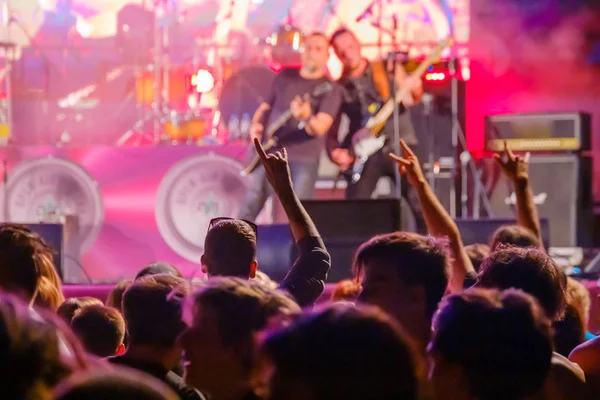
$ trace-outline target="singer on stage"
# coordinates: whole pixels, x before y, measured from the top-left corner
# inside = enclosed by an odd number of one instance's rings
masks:
[[[305,38],[301,69],[284,69],[276,78],[272,86],[268,101],[260,105],[253,117],[250,132],[252,138],[257,137],[264,142],[269,139],[264,137],[269,131],[270,126],[290,109],[292,116],[275,134],[279,144],[272,152],[286,148],[294,189],[300,199],[312,199],[318,172],[320,156],[324,148],[325,136],[340,111],[342,97],[340,88],[326,77],[325,70],[329,54],[329,41],[322,33],[313,33]],[[252,180],[245,200],[242,206],[239,218],[254,221],[263,207],[268,197],[272,194],[263,169],[259,167],[248,177]],[[327,87],[316,95],[317,88]]]
[[[338,82],[344,90],[344,101],[342,105],[342,112],[347,115],[350,121],[349,133],[340,144],[334,128],[328,136],[327,149],[331,159],[342,171],[350,169],[354,161],[352,150],[352,135],[361,128],[364,121],[373,111],[374,105],[382,103],[393,96],[388,62],[381,61],[370,62],[361,55],[361,44],[352,31],[341,29],[332,34],[331,45],[343,65],[342,75]],[[394,136],[393,118],[389,118],[382,132],[388,139],[383,149],[371,156],[366,163],[360,180],[354,183],[348,178],[347,199],[371,199],[378,181],[383,176],[388,176],[394,181],[396,165],[388,158],[388,153],[393,150],[391,141]],[[418,143],[409,112],[406,108],[419,103],[423,94],[422,80],[418,79],[410,79],[401,64],[397,63],[394,75],[396,86],[399,91],[405,85],[410,85],[410,92],[399,107],[399,137],[412,147]],[[407,201],[411,190],[408,184],[402,184],[402,195]],[[416,207],[417,201],[408,201],[416,217],[420,215]]]

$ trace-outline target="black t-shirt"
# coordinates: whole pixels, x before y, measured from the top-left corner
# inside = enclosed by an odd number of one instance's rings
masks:
[[[290,108],[290,104],[296,96],[302,97],[306,94],[314,93],[315,89],[321,85],[328,83],[332,84],[332,89],[319,97],[311,101],[313,116],[321,112],[336,118],[340,110],[342,99],[342,95],[340,87],[326,77],[315,79],[306,79],[300,76],[299,69],[283,69],[276,78],[272,86],[268,102],[272,108],[265,129]],[[279,139],[280,146],[286,147],[289,159],[294,161],[317,162],[324,147],[325,136],[315,137],[307,134],[305,130],[298,129],[299,121],[292,117],[276,134]]]
[[[111,363],[127,367],[144,372],[164,382],[179,396],[181,400],[206,400],[204,396],[200,394],[197,390],[185,384],[182,378],[173,372],[168,370],[159,364],[141,361],[132,359],[125,356],[116,356],[106,359]]]
[[[351,140],[353,133],[363,127],[365,122],[373,111],[371,108],[373,104],[382,105],[383,101],[376,88],[373,78],[373,73],[371,64],[368,65],[360,76],[354,77],[344,77],[337,82],[343,87],[343,97],[342,112],[347,115],[350,121],[349,133],[343,141],[342,147],[349,148],[351,144]],[[417,140],[409,113],[401,103],[399,109],[399,136],[411,145],[417,144]],[[389,118],[384,128],[382,133],[386,134],[389,138],[393,138],[393,123],[394,119],[392,114]]]

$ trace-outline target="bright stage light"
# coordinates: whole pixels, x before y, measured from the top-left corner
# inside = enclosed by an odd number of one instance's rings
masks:
[[[425,79],[428,81],[436,81],[440,82],[446,80],[447,76],[447,74],[443,72],[431,72],[433,73],[428,73],[425,75]]]
[[[196,74],[191,77],[191,84],[195,89],[197,93],[205,93],[210,92],[214,88],[215,84],[215,80],[213,74],[209,71],[205,69],[199,69]]]
[[[92,25],[88,24],[83,18],[79,17],[78,17],[76,21],[76,31],[82,36],[80,37],[86,38],[90,36],[93,32],[94,29]]]

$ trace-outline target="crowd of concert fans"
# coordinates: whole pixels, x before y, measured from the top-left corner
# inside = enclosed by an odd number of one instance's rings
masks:
[[[529,183],[527,158],[518,157],[508,149],[495,157],[513,183],[517,199],[518,225],[500,228],[486,245],[464,247],[456,225],[429,186],[411,149],[401,142],[402,155],[390,155],[417,192],[428,234],[397,232],[374,237],[357,249],[353,269],[356,279],[340,282],[327,300],[322,297],[331,259],[318,232],[292,188],[286,154],[266,155],[255,142],[269,181],[285,210],[298,250],[298,258],[278,285],[260,272],[256,252],[256,226],[243,220],[220,218],[210,224],[200,265],[207,279],[190,283],[175,266],[158,262],[144,267],[133,280],[120,282],[104,302],[94,298],[64,298],[50,250],[37,235],[16,224],[0,224],[0,354],[2,399],[82,399],[337,400],[361,399],[457,400],[592,399],[600,397],[600,341],[585,331],[591,302],[584,286],[564,275],[542,247],[538,217]]]

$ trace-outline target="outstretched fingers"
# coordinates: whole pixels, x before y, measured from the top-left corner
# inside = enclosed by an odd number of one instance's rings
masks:
[[[507,140],[504,140],[504,153],[508,158],[509,160],[513,160],[515,159],[515,155],[508,145]]]
[[[261,160],[265,160],[267,159],[267,155],[263,148],[261,143],[259,139],[258,138],[254,138],[253,140],[255,148]]]
[[[410,161],[396,155],[392,153],[389,153],[388,156],[394,161],[398,164],[402,166],[410,166],[411,164],[411,162]]]
[[[415,155],[411,148],[407,145],[405,141],[401,139],[400,141],[400,145],[402,150],[403,155],[406,157],[415,157]]]

